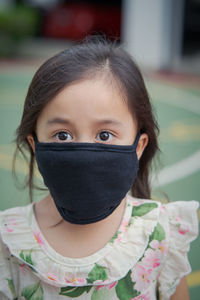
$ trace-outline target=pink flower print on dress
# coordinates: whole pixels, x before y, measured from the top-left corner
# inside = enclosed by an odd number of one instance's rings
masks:
[[[161,205],[160,208],[160,212],[162,213],[166,213],[166,209],[165,205]]]
[[[41,237],[41,233],[39,232],[35,232],[37,231],[33,232],[34,236],[36,240],[39,245],[45,245],[45,244],[42,238]]]
[[[8,247],[6,245],[6,251],[8,254],[12,254],[11,253]]]
[[[97,279],[99,280],[95,280],[93,283],[93,285],[97,285],[97,287],[99,283],[99,287],[104,287],[106,284],[107,283],[109,282],[109,279],[103,280]]]
[[[21,273],[25,276],[26,276],[28,270],[29,272],[29,269],[28,269],[26,264],[24,263],[23,263],[19,265]]]
[[[114,242],[116,243],[120,242],[122,238],[122,234],[120,232]]]
[[[55,275],[54,274],[49,272],[47,275],[47,278],[53,281],[58,281]]]
[[[116,281],[107,286],[108,290],[109,290],[116,286],[118,282],[119,281]]]
[[[134,288],[138,291],[142,292],[144,289],[148,288],[148,287],[150,283],[150,276],[152,272],[152,269],[147,269],[141,265],[140,264],[136,264],[135,268],[131,275],[132,281],[135,282]]]
[[[176,223],[180,223],[182,221],[182,217],[183,216],[179,215],[175,218],[175,221]]]
[[[96,288],[96,290],[99,290],[100,288],[104,288],[103,287],[108,289],[109,290],[116,286],[118,282],[119,281],[116,281],[112,283],[107,285],[98,285]],[[105,279],[104,284],[106,281]]]
[[[7,232],[13,232],[14,229],[10,227],[9,226],[8,224],[5,228]]]
[[[25,269],[26,264],[25,265],[24,263],[19,265],[20,267],[20,269],[23,275],[25,275],[26,274]]]
[[[189,233],[189,226],[185,224],[180,224],[176,227],[178,227],[178,231],[181,235],[185,235],[188,231]]]
[[[151,249],[148,249],[145,254],[144,258],[142,259],[142,263],[145,267],[153,269],[159,266],[160,264],[160,259],[159,254],[158,252]]]
[[[123,232],[123,233],[127,231],[127,227],[129,223],[129,218],[124,218],[121,225],[119,229],[119,231]]]
[[[80,284],[83,285],[87,283],[85,278],[73,278],[65,277],[66,284],[67,283],[71,283],[69,284],[77,285],[78,282]]]
[[[17,226],[16,220],[15,218],[12,218],[8,219],[6,223],[4,225],[4,231],[8,233],[13,232],[15,227],[16,226]]]
[[[164,241],[159,242],[158,240],[154,240],[150,243],[150,247],[156,250],[162,251],[161,252],[161,254],[165,254],[167,249],[166,244],[166,242]]]
[[[138,206],[144,203],[146,201],[142,200],[139,201],[135,199],[132,201],[132,205],[134,206]]]
[[[147,293],[143,294],[141,294],[138,296],[131,299],[132,300],[150,300],[150,293],[148,290]]]
[[[178,228],[178,232],[182,235],[184,235],[188,232],[189,232],[190,229],[188,225],[182,223],[182,216],[180,215],[175,218],[175,222],[177,223],[176,226]]]

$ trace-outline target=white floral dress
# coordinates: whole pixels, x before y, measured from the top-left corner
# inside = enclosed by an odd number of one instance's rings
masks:
[[[191,272],[191,268],[187,256],[191,242],[198,236],[198,224],[197,211],[199,203],[195,201],[181,201],[169,203],[163,205],[158,201],[136,199],[127,194],[126,207],[121,224],[117,232],[103,248],[89,256],[81,258],[70,258],[60,255],[48,244],[39,228],[34,215],[33,204],[9,209],[0,212],[0,300],[7,300],[57,300],[72,299],[113,300],[117,299],[122,300],[153,300],[157,299],[168,300],[174,292],[182,277]]]

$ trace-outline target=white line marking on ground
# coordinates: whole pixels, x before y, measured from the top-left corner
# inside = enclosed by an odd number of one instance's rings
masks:
[[[147,83],[151,92],[153,100],[160,102],[164,102],[168,104],[182,108],[192,112],[196,114],[200,114],[200,97],[191,93],[190,93],[186,90],[182,90],[173,86],[164,85],[160,83],[158,84],[150,82],[151,83]],[[155,93],[154,91],[155,87],[156,89]]]
[[[200,151],[196,152],[190,156],[176,163],[171,166],[168,166],[162,169],[157,175],[153,175],[151,180],[151,184],[153,188],[154,188],[168,184],[175,181],[183,178],[193,173],[198,171],[200,168]]]
[[[200,115],[200,97],[180,88],[177,88],[173,86],[169,86],[165,84],[152,82],[148,82],[147,85],[150,89],[153,101],[159,102],[163,102],[169,105],[175,106],[186,110],[196,114]],[[200,150],[190,156],[170,166],[163,168],[157,175],[153,175],[151,181],[152,187],[156,188],[156,187],[165,185],[185,177],[192,174],[200,169]]]

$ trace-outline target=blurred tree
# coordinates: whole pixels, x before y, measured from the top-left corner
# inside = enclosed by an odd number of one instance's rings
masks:
[[[39,20],[40,16],[36,8],[32,8],[22,4],[7,8],[0,11],[0,56],[11,56],[16,55],[18,43],[23,39],[35,35],[38,29]]]

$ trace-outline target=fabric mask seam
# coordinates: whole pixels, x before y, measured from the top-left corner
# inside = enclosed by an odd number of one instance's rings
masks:
[[[95,149],[79,148],[80,149],[75,148],[67,149],[68,148],[62,149],[61,149],[50,147],[40,148],[40,147],[36,149],[39,151],[48,151],[46,150],[53,151],[77,151],[82,150],[87,151],[104,152],[116,152],[123,153],[127,154],[132,153],[136,151],[136,149],[131,150],[130,148],[130,150],[126,149],[125,150],[113,149]]]

